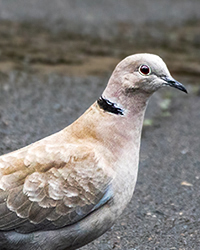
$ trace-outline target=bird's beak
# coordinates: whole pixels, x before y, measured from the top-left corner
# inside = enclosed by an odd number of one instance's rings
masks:
[[[176,88],[186,93],[188,93],[185,87],[184,86],[184,85],[177,81],[173,78],[170,76],[171,77],[165,76],[163,76],[160,78],[164,80],[166,85]]]

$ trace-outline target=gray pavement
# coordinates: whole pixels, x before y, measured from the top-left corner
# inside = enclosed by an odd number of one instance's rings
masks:
[[[136,1],[127,0],[123,1],[61,0],[54,1],[40,0],[20,0],[16,1],[8,0],[0,0],[0,153],[3,154],[19,148],[60,130],[72,122],[78,117],[98,98],[105,86],[113,68],[119,60],[129,54],[137,52],[149,52],[161,55],[167,63],[174,77],[189,88],[189,95],[167,88],[160,91],[151,98],[147,112],[142,137],[140,164],[138,180],[133,198],[121,217],[116,222],[113,228],[103,236],[86,246],[81,250],[108,250],[112,249],[127,250],[168,250],[172,249],[183,250],[200,250],[200,194],[199,190],[200,180],[200,156],[199,152],[200,144],[199,136],[200,118],[200,86],[199,39],[200,2],[196,0],[188,1],[184,0],[168,1],[148,0]],[[94,39],[94,36],[101,37],[101,40]],[[113,38],[109,43],[105,40]]]
[[[165,1],[155,0],[125,0],[121,1],[117,0],[103,0],[99,1],[87,0],[59,0],[55,1],[47,0],[33,0],[29,1],[25,0],[19,0],[15,1],[11,0],[0,0],[0,20],[25,21],[37,21],[41,24],[55,30],[64,30],[79,34],[87,34],[91,36],[99,36],[107,39],[117,35],[125,35],[129,36],[135,34],[141,33],[141,27],[148,32],[153,32],[152,36],[160,36],[164,35],[163,24],[165,27],[178,26],[182,26],[188,22],[200,20],[200,2],[197,0],[169,0]],[[159,25],[160,23],[162,28],[158,29],[154,28]]]

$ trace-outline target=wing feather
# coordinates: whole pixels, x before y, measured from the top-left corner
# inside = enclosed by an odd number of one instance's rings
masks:
[[[54,142],[51,146],[45,139],[45,144],[41,141],[15,152],[0,157],[0,230],[14,230],[26,233],[36,230],[45,230],[53,228],[58,228],[72,224],[80,220],[91,212],[97,207],[105,203],[110,197],[104,198],[110,185],[114,176],[112,171],[105,172],[104,167],[100,160],[96,155],[93,149],[80,145],[74,144],[58,145]]]

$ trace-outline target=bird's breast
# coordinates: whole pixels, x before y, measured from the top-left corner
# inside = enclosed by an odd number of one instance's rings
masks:
[[[112,186],[113,190],[113,205],[112,209],[113,213],[115,213],[117,218],[120,214],[121,214],[131,199],[134,191],[137,179],[138,172],[139,154],[139,150],[136,152],[135,150],[134,154],[135,155],[131,154],[126,155],[126,157],[122,157],[115,163],[115,167],[116,175],[114,179],[113,180]]]

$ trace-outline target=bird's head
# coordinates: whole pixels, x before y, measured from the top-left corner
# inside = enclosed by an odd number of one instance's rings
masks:
[[[187,93],[187,91],[185,87],[171,76],[167,67],[163,60],[159,56],[151,54],[136,54],[128,57],[121,61],[117,66],[114,72],[114,75],[118,74],[121,81],[121,86],[123,90],[127,93],[141,92],[152,93],[158,89],[163,86],[170,86],[178,89]]]
[[[145,93],[148,95],[150,95],[157,90],[163,86],[170,86],[178,89],[182,91],[187,93],[186,88],[172,77],[166,65],[162,59],[158,55],[149,54],[143,53],[145,54],[138,54],[132,55],[127,57],[118,64],[115,69],[111,77],[107,87],[107,92],[112,92],[114,98],[122,94],[122,92],[126,95],[133,95],[139,93]]]
[[[110,102],[110,106],[117,107],[132,110],[132,107],[140,106],[145,107],[148,99],[150,95],[160,88],[164,86],[170,86],[178,89],[186,93],[187,93],[186,88],[172,77],[165,63],[159,56],[151,54],[147,54],[138,54],[132,55],[127,57],[118,64],[115,69],[101,98]]]

